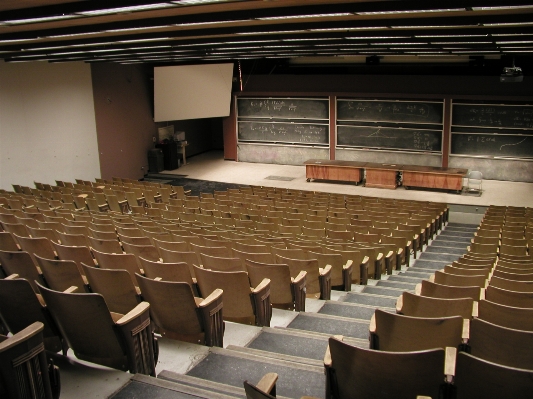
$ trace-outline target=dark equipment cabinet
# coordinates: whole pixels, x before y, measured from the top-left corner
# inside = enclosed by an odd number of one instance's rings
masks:
[[[174,141],[167,141],[167,142],[156,144],[156,148],[158,148],[162,150],[164,158],[164,170],[173,170],[179,168],[180,164],[180,154],[178,154],[178,142]]]

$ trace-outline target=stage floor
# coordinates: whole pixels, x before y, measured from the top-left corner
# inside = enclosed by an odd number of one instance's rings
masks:
[[[529,183],[487,180],[483,180],[483,192],[481,196],[463,193],[459,194],[442,191],[421,189],[411,189],[407,190],[402,187],[393,190],[356,186],[352,183],[347,183],[316,181],[306,182],[305,166],[237,162],[224,160],[222,151],[211,151],[189,158],[186,166],[172,171],[163,171],[162,174],[179,175],[189,178],[240,184],[266,186],[335,193],[390,198],[421,200],[460,205],[486,206],[491,205],[527,207],[533,205],[533,183]]]

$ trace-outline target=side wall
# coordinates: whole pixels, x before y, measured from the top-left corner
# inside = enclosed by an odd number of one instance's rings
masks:
[[[33,181],[55,184],[54,179],[72,181],[76,178],[92,180],[100,174],[90,65],[82,63],[61,63],[51,64],[42,62],[26,63],[8,63],[0,62],[0,188],[12,190],[12,183],[34,187]]]
[[[153,147],[153,138],[157,132],[151,111],[151,93],[149,83],[149,77],[142,66],[133,65],[107,64],[101,64],[91,65],[94,96],[94,105],[101,170],[101,176],[108,179],[114,176],[136,179],[141,179],[148,170],[148,163],[147,150]]]

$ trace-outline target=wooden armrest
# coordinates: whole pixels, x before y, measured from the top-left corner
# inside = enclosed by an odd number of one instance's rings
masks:
[[[352,260],[348,260],[348,262],[344,265],[343,266],[342,271],[344,290],[347,291],[351,291],[352,278],[353,272],[353,262]]]
[[[479,306],[479,302],[477,301],[473,301],[472,317],[475,318],[477,318],[479,314],[479,309],[478,311]]]
[[[383,253],[379,253],[375,261],[374,275],[374,279],[378,280],[381,279],[381,275],[383,260]]]
[[[455,367],[456,363],[457,349],[453,347],[446,347],[445,350],[445,364],[444,373],[446,377],[446,381],[450,383],[451,383],[455,374]]]
[[[405,252],[403,248],[399,248],[396,253],[396,270],[401,270],[402,260],[404,253]]]
[[[130,322],[135,318],[138,317],[149,310],[150,304],[144,301],[140,303],[133,309],[121,318],[116,322],[117,325],[122,326]]]
[[[223,347],[224,323],[222,318],[223,308],[223,302],[222,298],[223,294],[223,289],[215,289],[210,295],[197,304],[200,312],[205,334],[205,342],[207,346],[214,346]]]
[[[78,289],[78,287],[76,286],[72,286],[62,292],[67,293],[73,293],[77,291]]]
[[[392,275],[392,259],[394,253],[391,249],[391,251],[389,251],[385,257],[385,270],[387,275]]]
[[[162,281],[162,278],[161,277],[158,277],[154,278],[154,281]]]
[[[307,271],[301,271],[295,278],[291,278],[291,288],[293,301],[294,303],[295,311],[300,312],[305,312],[306,286],[306,281]]]
[[[250,295],[251,297],[252,306],[255,316],[255,324],[258,326],[270,326],[270,322],[272,315],[272,307],[270,297],[270,279],[265,278],[261,282],[255,289],[253,289]]]
[[[417,285],[416,283],[415,290],[415,294],[419,296],[421,295],[421,291],[422,285],[423,284],[419,283]]]
[[[222,289],[215,289],[209,296],[204,299],[202,299],[198,306],[201,307],[206,307],[222,297],[223,291]]]
[[[429,281],[434,283],[435,281],[435,274],[431,274],[428,279]]]
[[[480,296],[480,300],[484,300],[485,298],[485,289],[481,289]]]
[[[32,324],[10,337],[1,336],[2,338],[0,341],[0,353],[1,353],[20,344],[22,342],[37,334],[42,332],[44,328],[44,324],[40,322],[34,322]]]
[[[36,268],[38,272],[38,274],[42,276],[43,273],[42,272],[41,268],[38,266],[36,266]]]
[[[11,280],[19,278],[19,275],[17,274],[12,274],[8,276],[4,279],[7,280]]]
[[[373,314],[370,321],[369,328],[369,332],[371,333],[375,333],[376,329],[376,325],[375,314]]]
[[[257,287],[252,289],[252,293],[255,294],[265,289],[265,287],[269,286],[270,284],[270,279],[266,278],[264,278]]]
[[[326,265],[323,269],[319,269],[319,273],[320,295],[320,299],[327,300],[331,299],[331,277],[332,265]]]
[[[398,298],[396,304],[396,313],[401,314],[401,311],[403,307],[403,294],[401,294]]]
[[[331,367],[332,365],[331,352],[330,354],[329,344],[328,346],[325,353],[323,362],[324,362],[325,367]],[[341,335],[335,335],[332,337],[340,341],[343,341],[343,336]]]
[[[369,257],[365,256],[362,261],[360,267],[360,285],[367,285],[368,279],[368,271]]]
[[[462,337],[463,343],[468,343],[469,338],[470,320],[468,319],[463,319],[463,326]]]
[[[259,390],[268,394],[270,394],[275,387],[276,383],[278,379],[278,374],[276,373],[266,373],[261,379],[256,386]]]

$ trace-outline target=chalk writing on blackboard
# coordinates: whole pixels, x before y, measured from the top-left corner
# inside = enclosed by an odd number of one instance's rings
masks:
[[[358,121],[381,122],[406,123],[435,124],[441,124],[443,119],[443,102],[437,102],[392,101],[361,100],[339,99],[337,103],[338,110],[336,118],[340,121]]]
[[[329,99],[282,98],[237,98],[238,118],[287,119],[295,120],[299,119],[320,120],[325,120],[329,119]]]
[[[453,104],[452,119],[452,125],[457,126],[487,127],[521,129],[533,129],[533,106],[519,105],[514,106],[510,105],[490,105],[468,104]]]

